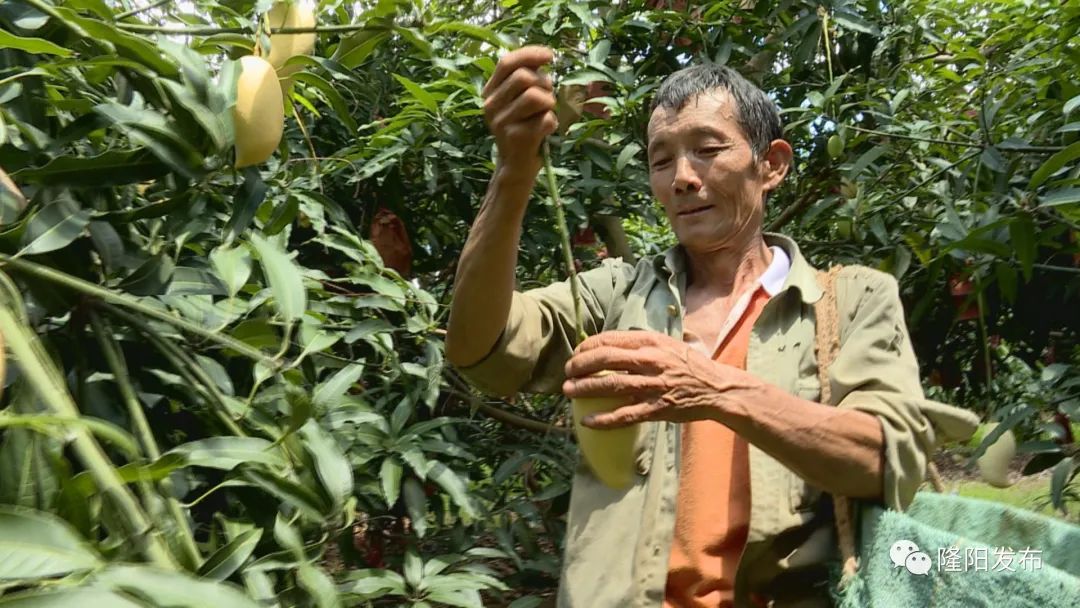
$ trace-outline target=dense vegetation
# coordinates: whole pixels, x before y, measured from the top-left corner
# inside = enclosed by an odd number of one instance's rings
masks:
[[[815,263],[864,263],[898,276],[929,393],[1016,429],[1036,471],[1053,468],[1047,491],[1057,506],[1080,499],[1073,423],[1080,422],[1080,104],[1080,5],[1049,0],[589,1],[556,0],[319,2],[315,53],[288,61],[285,137],[267,163],[233,169],[237,59],[268,43],[265,0],[26,0],[0,3],[0,166],[10,178],[0,191],[0,328],[9,354],[0,413],[0,569],[5,605],[198,606],[212,605],[537,606],[556,584],[574,451],[561,398],[532,396],[505,403],[480,396],[443,364],[443,331],[456,260],[493,168],[493,150],[482,120],[480,90],[503,49],[534,42],[555,47],[564,130],[551,145],[578,259],[587,267],[603,256],[641,257],[672,243],[648,188],[642,143],[650,94],[665,75],[692,61],[733,65],[775,96],[798,160],[785,188],[769,201],[769,228],[794,235]],[[550,206],[539,190],[527,221],[519,268],[522,288],[563,278]]]

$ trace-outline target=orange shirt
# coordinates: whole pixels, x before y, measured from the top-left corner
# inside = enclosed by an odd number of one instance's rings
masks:
[[[725,426],[715,421],[705,420],[684,424],[682,430],[680,478],[677,498],[675,531],[669,561],[664,608],[725,608],[733,606],[735,576],[738,562],[747,539],[750,516],[749,450],[747,442]],[[769,298],[768,292],[760,285],[752,295],[745,310],[722,340],[713,356],[717,362],[745,369],[751,329]]]

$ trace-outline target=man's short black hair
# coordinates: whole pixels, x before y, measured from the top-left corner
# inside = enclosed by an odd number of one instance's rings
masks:
[[[733,100],[736,108],[737,123],[751,144],[754,155],[758,157],[766,151],[773,140],[782,138],[783,132],[780,115],[775,103],[760,89],[731,68],[716,64],[700,64],[681,69],[665,79],[652,100],[650,115],[660,106],[678,111],[700,94],[716,90],[727,92]]]

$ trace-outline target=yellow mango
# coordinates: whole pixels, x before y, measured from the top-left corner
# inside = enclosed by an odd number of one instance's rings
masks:
[[[261,163],[268,159],[280,143],[284,127],[283,97],[274,69],[266,60],[253,56],[243,56],[241,60],[241,71],[237,85],[237,98],[233,112],[236,141],[235,147],[236,155],[235,167],[240,168]]]
[[[581,451],[586,462],[599,480],[612,489],[624,489],[630,485],[634,479],[636,466],[634,449],[640,430],[640,425],[634,425],[617,429],[598,430],[587,427],[582,424],[582,419],[591,414],[609,412],[630,403],[626,397],[573,398],[571,403],[574,428]]]
[[[270,36],[270,52],[267,59],[282,78],[286,77],[299,70],[298,65],[283,69],[284,64],[293,56],[312,54],[316,40],[316,33],[304,33],[302,34],[274,34]],[[266,14],[268,25],[272,28],[307,28],[314,27],[316,23],[315,15],[309,4],[276,2]]]
[[[978,466],[982,479],[992,486],[1004,488],[1012,485],[1009,479],[1009,466],[1016,454],[1017,445],[1014,433],[1010,430],[1004,433],[995,443],[989,446],[985,452],[977,461]],[[992,431],[998,424],[991,423],[986,425],[984,436]]]

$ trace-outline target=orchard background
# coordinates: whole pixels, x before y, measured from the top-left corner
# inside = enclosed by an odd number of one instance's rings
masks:
[[[797,160],[785,187],[769,201],[767,227],[795,236],[814,263],[866,263],[898,276],[929,396],[968,407],[1018,434],[1028,473],[1044,472],[1041,494],[1063,518],[1080,499],[1075,423],[1080,421],[1080,133],[1080,4],[1048,0],[596,1],[319,1],[315,50],[286,63],[283,139],[267,162],[234,170],[236,75],[240,56],[272,46],[262,18],[271,2],[220,0],[26,0],[0,2],[0,242],[0,327],[8,352],[0,425],[0,606],[541,606],[556,587],[575,452],[562,399],[536,396],[503,403],[475,393],[443,362],[443,333],[457,258],[493,168],[493,144],[483,123],[480,91],[504,49],[535,42],[556,48],[563,131],[551,144],[578,261],[588,268],[607,255],[632,260],[661,251],[673,241],[649,192],[642,145],[649,97],[664,76],[690,62],[724,62],[761,84],[781,108]],[[539,187],[527,219],[519,266],[520,287],[528,288],[564,278],[549,200]],[[978,441],[961,453],[978,457]]]

